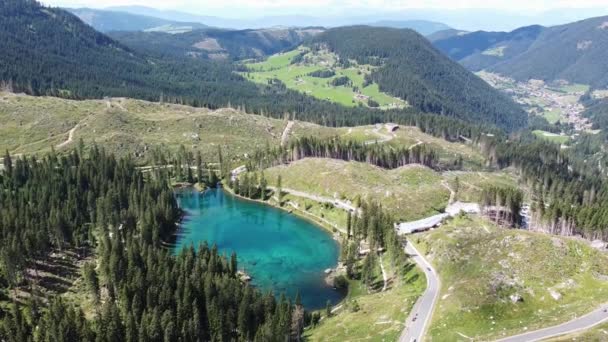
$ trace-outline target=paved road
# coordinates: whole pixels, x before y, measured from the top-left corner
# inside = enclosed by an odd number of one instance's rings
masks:
[[[559,325],[538,330],[498,340],[497,342],[524,342],[539,341],[553,337],[582,331],[604,322],[608,321],[608,312],[604,312],[608,306],[604,306],[592,312],[570,321]]]
[[[440,281],[435,270],[432,266],[416,249],[411,243],[407,243],[405,250],[424,272],[427,280],[427,288],[423,295],[418,299],[405,323],[405,327],[398,341],[403,342],[422,341],[426,331],[430,323],[434,307],[439,296],[440,286]]]

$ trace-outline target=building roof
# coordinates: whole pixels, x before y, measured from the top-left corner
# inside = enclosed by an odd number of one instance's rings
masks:
[[[416,221],[406,222],[401,223],[397,225],[397,229],[399,234],[410,234],[416,232],[427,230],[434,227],[438,226],[445,218],[449,216],[449,214],[440,214]]]

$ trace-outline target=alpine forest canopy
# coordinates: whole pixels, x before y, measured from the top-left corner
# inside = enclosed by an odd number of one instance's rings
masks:
[[[509,131],[515,130],[527,124],[527,114],[509,98],[496,90],[479,78],[435,49],[427,39],[412,30],[406,29],[375,28],[363,26],[354,26],[331,29],[314,37],[308,44],[315,49],[327,48],[338,55],[343,64],[353,60],[360,64],[368,64],[380,67],[371,74],[371,80],[379,84],[380,90],[408,101],[410,105],[424,112],[435,113],[472,122],[482,122],[494,125]]]
[[[130,159],[117,159],[95,146],[86,152],[83,147],[63,155],[52,153],[40,159],[23,157],[16,160],[7,154],[3,157],[4,171],[0,172],[0,313],[0,339],[7,341],[225,341],[233,340],[280,341],[298,337],[304,324],[304,311],[297,298],[294,304],[283,297],[277,301],[272,293],[262,294],[242,282],[237,275],[237,260],[234,254],[228,259],[218,253],[217,248],[204,245],[184,249],[176,256],[166,244],[174,233],[181,214],[170,186],[168,172],[160,171],[145,175],[138,171]],[[86,263],[82,270],[88,298],[94,303],[86,315],[83,306],[89,300],[80,298],[77,305],[52,290],[40,293],[52,277],[42,276],[66,267],[67,258],[57,266],[51,262],[52,255],[67,255],[71,252]]]

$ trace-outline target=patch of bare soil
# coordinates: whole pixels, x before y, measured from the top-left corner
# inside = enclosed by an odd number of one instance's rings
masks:
[[[224,50],[219,43],[215,38],[205,38],[205,39],[201,41],[194,44],[193,47],[197,48],[198,49],[207,51],[212,52],[222,51]]]

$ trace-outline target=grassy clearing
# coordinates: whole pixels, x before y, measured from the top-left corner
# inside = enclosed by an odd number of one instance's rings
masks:
[[[559,89],[567,93],[585,93],[590,90],[590,86],[589,85],[581,84],[571,84],[560,87]]]
[[[567,143],[569,141],[570,137],[553,133],[540,130],[536,130],[532,132],[537,136],[545,140],[561,144]]]
[[[396,278],[392,288],[387,291],[371,294],[367,294],[357,281],[351,282],[349,295],[345,301],[346,307],[330,318],[322,320],[318,326],[305,332],[305,337],[310,341],[396,341],[403,328],[405,320],[417,299],[423,292],[427,283],[423,273],[415,267],[409,266]],[[360,309],[355,312],[351,310],[349,305],[355,299]]]
[[[356,65],[346,68],[341,67],[337,65],[337,56],[327,51],[313,52],[305,48],[300,48],[289,52],[279,54],[269,57],[265,62],[245,63],[250,71],[243,73],[249,80],[265,84],[272,79],[280,79],[288,88],[300,91],[320,99],[327,100],[351,107],[362,105],[367,106],[369,98],[377,102],[383,108],[402,107],[406,105],[405,101],[394,97],[380,91],[378,85],[374,83],[364,87],[364,77],[373,71],[373,67],[368,65]],[[336,75],[326,78],[322,78],[309,76],[313,71],[333,69]],[[337,78],[347,76],[353,85],[335,86],[330,83]],[[306,54],[302,62],[292,64],[293,58],[302,53]],[[358,89],[359,96],[354,88]]]
[[[393,170],[385,170],[365,163],[347,162],[339,160],[308,158],[293,163],[287,166],[276,167],[265,170],[265,174],[271,186],[275,184],[277,176],[281,174],[283,187],[297,190],[325,197],[354,200],[358,197],[363,198],[371,198],[382,203],[385,208],[399,220],[414,220],[438,213],[446,207],[450,192],[441,185],[442,176],[428,168],[416,165],[412,165]]]
[[[456,200],[464,202],[477,202],[481,200],[482,188],[489,186],[506,186],[517,187],[517,176],[512,172],[508,170],[504,170],[499,172],[465,172],[455,171],[445,172],[443,175],[452,189],[458,188],[456,196]],[[458,183],[456,180],[458,177]]]
[[[65,148],[75,147],[81,137],[87,146],[94,142],[119,155],[129,154],[136,157],[137,162],[145,163],[151,155],[150,147],[161,145],[170,151],[176,151],[181,144],[193,151],[200,150],[205,159],[215,161],[219,145],[228,158],[236,160],[266,145],[278,145],[286,122],[255,115],[249,115],[230,109],[211,110],[184,106],[154,103],[136,100],[124,99],[72,101],[48,97],[34,97],[2,93],[0,97],[0,119],[3,123],[0,127],[0,150],[8,150],[12,153],[31,153],[48,151],[68,138],[68,131],[78,124],[72,144],[68,144]]]
[[[424,144],[430,146],[438,152],[440,160],[446,163],[452,162],[459,157],[462,157],[465,170],[480,170],[484,168],[484,158],[478,150],[471,146],[464,143],[452,142],[423,133],[418,127],[402,126],[396,131],[392,133],[388,132],[385,127],[381,125],[377,126],[370,125],[347,128],[345,127],[337,129],[338,135],[344,140],[349,140],[361,143],[369,142],[375,140],[381,142],[390,136],[390,140],[383,143],[396,148],[409,148],[419,144]],[[323,132],[318,133],[323,135]]]
[[[548,122],[553,124],[559,121],[563,114],[562,110],[558,108],[554,108],[553,110],[543,112],[543,116]]]
[[[553,325],[569,320],[593,309],[608,300],[608,257],[590,247],[583,241],[533,233],[519,230],[507,230],[495,227],[491,222],[480,218],[461,217],[453,220],[436,230],[425,233],[413,239],[436,267],[442,280],[442,295],[435,312],[429,334],[433,341],[452,341],[461,339],[463,335],[477,339],[486,340]]]
[[[504,56],[504,52],[507,47],[505,46],[498,46],[500,47],[496,47],[489,49],[488,49],[482,52],[483,55],[499,57],[503,57]]]
[[[484,158],[478,150],[469,145],[462,143],[450,142],[446,140],[423,133],[418,127],[409,127],[405,126],[399,128],[395,133],[395,139],[391,140],[389,144],[396,147],[405,146],[412,146],[415,144],[420,143],[428,145],[435,149],[439,154],[440,161],[451,161],[455,159],[459,156],[463,158],[465,169],[469,169],[478,170],[483,168],[484,162]]]

